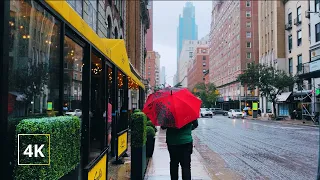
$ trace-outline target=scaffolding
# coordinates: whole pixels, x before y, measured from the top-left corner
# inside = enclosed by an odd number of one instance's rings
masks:
[[[311,92],[307,92],[309,91],[305,89],[303,85],[301,85],[301,89],[302,88],[301,92],[303,91],[307,91],[306,94],[306,96],[305,96],[300,99],[302,107],[302,118],[306,117],[310,117],[314,124],[315,122],[316,124],[315,115],[314,113],[310,113],[308,109],[305,105],[308,104],[312,104],[310,103],[305,103],[302,101],[309,97],[312,102],[312,94],[314,94],[314,90],[311,90]],[[314,106],[313,108],[315,108]]]

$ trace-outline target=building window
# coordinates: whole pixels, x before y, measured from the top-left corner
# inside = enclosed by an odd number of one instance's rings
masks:
[[[206,63],[203,63],[203,67],[207,66],[206,65]]]
[[[251,59],[251,52],[247,52],[246,55],[247,59]]]
[[[150,69],[150,66],[148,66],[148,69]]]
[[[67,0],[68,3],[82,18],[82,14],[83,10],[82,12],[83,5],[83,1],[81,0]]]
[[[246,26],[247,28],[251,28],[251,22],[246,22]]]
[[[288,38],[288,50],[291,51],[292,49],[292,35],[289,35]]]
[[[320,23],[319,23],[315,25],[315,32],[316,42],[320,41]]]
[[[19,1],[10,1],[9,32],[14,34],[14,36],[8,36],[13,45],[9,46],[8,77],[9,81],[8,86],[8,113],[9,119],[17,117],[21,118],[38,114],[42,115],[47,114],[47,110],[53,110],[58,111],[61,107],[59,103],[59,94],[60,84],[59,80],[60,62],[59,58],[61,45],[60,42],[60,30],[61,28],[60,21],[57,19],[35,1],[27,1],[21,0]],[[41,51],[42,59],[37,59]],[[36,30],[32,31],[36,27],[44,27]],[[72,69],[73,66],[68,66]],[[41,35],[41,41],[39,40]],[[49,108],[49,103],[51,104]]]
[[[189,58],[192,58],[193,56],[193,52],[189,52]]]
[[[251,1],[246,1],[246,7],[250,7],[251,5]]]
[[[299,72],[303,71],[302,70],[302,55],[301,54],[297,56],[297,61],[298,59],[297,65],[298,63],[297,70]]]
[[[251,32],[246,32],[246,38],[251,38]]]
[[[289,73],[292,74],[293,72],[293,65],[292,58],[289,58]]]
[[[288,16],[288,23],[291,24],[292,24],[292,13],[289,13]]]
[[[298,32],[297,30],[297,46],[300,46],[302,43],[302,33],[300,29]]]
[[[297,9],[297,18],[298,22],[301,22],[302,18],[301,17],[301,7],[300,5]]]
[[[251,48],[251,42],[247,42],[246,46],[247,48]]]
[[[246,17],[251,17],[251,11],[246,11]]]
[[[203,60],[206,60],[206,56],[203,56]]]
[[[319,12],[320,6],[320,0],[315,0],[315,12]]]
[[[88,17],[89,18],[85,19],[90,27],[96,32],[97,30],[97,12],[98,8],[97,7],[98,3],[97,0],[90,0],[89,2],[88,0],[88,4],[87,11]]]

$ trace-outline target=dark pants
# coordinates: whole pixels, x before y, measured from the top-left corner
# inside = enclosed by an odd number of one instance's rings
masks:
[[[171,180],[178,180],[179,175],[179,163],[180,163],[182,170],[182,179],[185,180],[191,180],[191,155],[193,151],[193,143],[187,143],[189,144],[175,145],[168,145],[168,148],[170,156],[170,170]]]

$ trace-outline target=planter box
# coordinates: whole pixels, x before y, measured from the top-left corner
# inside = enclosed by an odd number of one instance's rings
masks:
[[[76,168],[67,174],[60,178],[60,180],[78,180],[79,178],[80,168],[80,164],[78,164]]]
[[[155,137],[147,137],[146,148],[146,157],[150,158],[151,157],[153,156],[155,144]]]
[[[131,147],[131,180],[143,180],[146,170],[147,166],[146,157],[146,145],[142,147]]]

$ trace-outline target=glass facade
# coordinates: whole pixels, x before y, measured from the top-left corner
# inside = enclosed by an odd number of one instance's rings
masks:
[[[64,83],[64,110],[67,111],[71,112],[75,112],[75,110],[79,111],[78,115],[80,118],[82,109],[81,105],[82,95],[82,86],[83,58],[83,48],[76,43],[71,39],[69,37],[65,36],[64,45],[64,79],[63,77]]]
[[[38,114],[46,114],[48,110],[58,111],[59,87],[59,73],[60,35],[60,25],[59,21],[42,7],[34,1],[10,1],[10,19],[9,23],[10,27],[9,64],[9,70],[8,74],[9,82],[9,90],[8,95],[9,105],[8,109],[9,117],[26,116]]]

